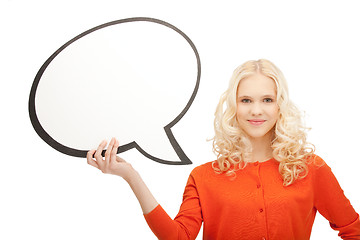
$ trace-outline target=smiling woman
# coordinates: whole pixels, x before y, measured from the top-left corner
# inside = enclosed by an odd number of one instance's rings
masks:
[[[190,174],[183,197],[183,201],[176,217],[173,221],[160,205],[132,166],[116,155],[119,143],[116,139],[112,139],[106,151],[105,159],[100,155],[107,143],[102,142],[96,150],[88,151],[88,163],[104,172],[121,176],[127,181],[140,203],[146,220],[150,228],[159,239],[195,239],[204,222],[203,239],[309,239],[317,210],[330,222],[330,226],[344,239],[360,239],[360,225],[359,216],[345,196],[332,171],[321,158],[314,154],[314,150],[306,140],[305,128],[302,123],[300,113],[288,98],[286,81],[277,67],[267,60],[248,61],[236,69],[232,77],[228,90],[222,95],[216,111],[214,149],[218,156],[217,160],[197,167]]]
[[[229,174],[234,174],[235,169],[245,167],[248,162],[265,161],[273,157],[280,162],[281,172],[285,185],[291,185],[296,179],[305,177],[307,172],[307,158],[313,154],[313,146],[306,141],[306,128],[303,123],[301,113],[289,98],[288,89],[286,80],[282,73],[274,64],[267,60],[262,59],[257,61],[249,61],[235,69],[226,92],[222,95],[215,114],[215,135],[213,144],[215,152],[218,156],[218,166],[215,170]]]
[[[276,85],[274,81],[260,73],[256,73],[240,81],[237,92],[237,109],[236,118],[239,126],[253,142],[252,145],[254,146],[255,141],[271,141],[273,137],[272,129],[273,129],[278,118],[278,114],[279,110],[276,101]]]

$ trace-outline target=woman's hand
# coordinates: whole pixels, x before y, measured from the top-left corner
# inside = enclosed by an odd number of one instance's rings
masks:
[[[87,160],[88,164],[97,168],[104,173],[110,174],[117,175],[123,178],[127,181],[129,181],[130,177],[134,172],[134,170],[131,165],[117,155],[117,150],[119,146],[119,141],[114,138],[112,138],[109,144],[105,153],[105,158],[103,158],[101,154],[107,144],[105,140],[101,142],[97,149],[91,150],[87,153]]]
[[[112,174],[120,176],[127,181],[134,193],[138,200],[140,204],[144,214],[151,212],[158,204],[156,200],[141,178],[137,171],[135,171],[131,165],[121,158],[116,155],[119,146],[119,142],[113,137],[109,144],[105,153],[105,158],[103,158],[101,154],[107,144],[106,140],[101,143],[96,150],[90,150],[87,154],[87,160],[88,164],[97,168],[104,173]]]

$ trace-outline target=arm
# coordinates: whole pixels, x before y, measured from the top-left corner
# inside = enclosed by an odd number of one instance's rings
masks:
[[[183,202],[181,208],[177,217],[173,221],[157,202],[156,200],[136,170],[128,163],[116,155],[119,144],[118,140],[112,139],[105,153],[105,159],[100,155],[106,146],[106,141],[104,141],[99,145],[98,149],[89,151],[87,155],[87,163],[97,168],[104,173],[117,175],[121,177],[129,184],[140,204],[146,220],[150,228],[159,239],[168,239],[172,240],[177,239],[195,239],[200,229],[202,222],[201,209],[195,183],[192,178],[190,178],[185,190]]]
[[[345,197],[344,193],[337,180],[329,167],[324,162],[323,166],[319,167],[316,171],[315,188],[315,206],[318,210],[320,214],[324,216],[329,222],[331,227],[335,230],[339,231],[339,236],[343,239],[360,239],[360,223],[359,216],[351,205],[349,200]]]
[[[121,177],[128,183],[138,200],[144,214],[150,213],[151,211],[155,209],[158,204],[156,200],[146,185],[137,171],[127,162],[116,155],[119,144],[117,140],[113,138],[110,142],[108,147],[105,153],[105,160],[101,155],[102,151],[106,146],[106,141],[103,141],[96,150],[92,150],[87,153],[87,160],[88,164],[97,168],[104,173],[117,175]],[[94,160],[93,155],[95,158]]]
[[[183,196],[183,201],[181,205],[180,209],[177,215],[173,221],[159,204],[153,211],[148,214],[144,215],[145,218],[149,226],[155,235],[161,240],[166,239],[172,240],[177,239],[182,239],[187,240],[196,238],[201,227],[203,221],[202,214],[202,210],[200,205],[200,201],[195,181],[191,174],[188,180]]]

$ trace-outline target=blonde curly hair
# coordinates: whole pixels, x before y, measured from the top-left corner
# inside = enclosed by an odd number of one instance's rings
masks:
[[[276,84],[277,94],[277,103],[279,107],[279,117],[274,128],[274,137],[272,141],[273,156],[279,163],[279,172],[283,179],[284,186],[288,186],[298,179],[304,178],[308,172],[308,168],[307,164],[314,152],[314,146],[306,141],[308,128],[305,127],[302,114],[289,98],[287,83],[281,71],[271,62],[264,59],[248,61],[235,69],[232,76],[227,90],[222,95],[216,109],[214,124],[215,135],[213,139],[213,150],[217,157],[217,161],[213,163],[214,170],[219,173],[225,173],[229,175],[234,175],[236,170],[244,168],[251,157],[252,147],[249,139],[239,126],[236,118],[237,104],[236,98],[238,85],[241,80],[256,73],[260,73],[267,77],[273,79]]]

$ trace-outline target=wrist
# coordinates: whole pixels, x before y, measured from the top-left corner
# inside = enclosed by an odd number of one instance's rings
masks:
[[[126,182],[131,186],[136,182],[139,182],[137,181],[141,180],[140,174],[133,168],[131,166],[130,171],[129,170],[127,176],[125,176],[123,177]]]

